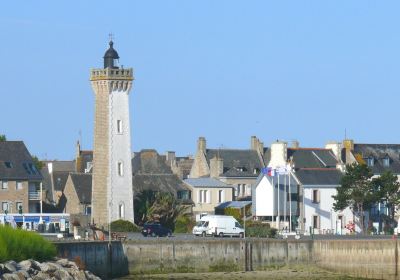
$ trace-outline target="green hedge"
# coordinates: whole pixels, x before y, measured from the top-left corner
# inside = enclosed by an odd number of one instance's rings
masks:
[[[30,259],[34,259],[38,261],[42,261],[49,260],[56,256],[56,249],[54,245],[35,232],[31,232],[20,229],[14,229],[8,226],[0,226],[0,262],[4,262],[9,260],[13,260],[18,262],[23,260]]]
[[[175,225],[175,228],[174,233],[191,233],[195,223],[194,219],[187,215],[183,216],[181,216],[177,218]]]
[[[124,220],[116,220],[111,223],[111,231],[116,232],[139,232],[140,230],[141,229],[132,223],[132,222]]]
[[[246,222],[246,236],[249,237],[260,237],[273,238],[277,235],[277,231],[275,228],[271,228],[269,224],[258,222],[253,221],[251,222]]]

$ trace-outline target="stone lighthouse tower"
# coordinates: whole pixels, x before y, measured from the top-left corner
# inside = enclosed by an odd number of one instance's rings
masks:
[[[119,219],[134,221],[132,178],[130,125],[129,110],[129,93],[132,87],[133,75],[133,68],[126,69],[118,66],[119,57],[117,52],[113,47],[113,41],[110,40],[109,47],[104,56],[104,68],[96,69],[91,69],[90,81],[95,95],[95,116],[93,162],[92,193],[92,221],[99,226],[107,226],[109,222]]]

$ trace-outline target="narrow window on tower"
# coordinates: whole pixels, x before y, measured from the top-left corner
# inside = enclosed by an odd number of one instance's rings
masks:
[[[117,120],[117,132],[118,134],[122,134],[122,120]]]
[[[119,176],[123,176],[123,164],[122,162],[118,162],[117,164],[117,168],[118,174]]]
[[[125,204],[121,203],[119,205],[119,217],[120,219],[124,219],[125,217],[125,212],[124,205]]]

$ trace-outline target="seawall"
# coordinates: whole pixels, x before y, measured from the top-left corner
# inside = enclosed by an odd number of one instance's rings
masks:
[[[287,240],[261,239],[200,239],[186,240],[164,239],[152,239],[146,240],[131,240],[124,242],[112,242],[111,253],[107,242],[64,242],[56,243],[60,256],[75,260],[77,255],[87,268],[104,279],[131,274],[138,274],[180,272],[238,271],[264,270],[285,265],[314,265],[337,272],[360,277],[380,279],[400,279],[398,269],[399,265],[398,250],[399,242],[395,240]]]

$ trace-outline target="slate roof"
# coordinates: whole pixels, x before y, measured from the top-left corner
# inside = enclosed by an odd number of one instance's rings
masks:
[[[64,191],[65,186],[70,172],[68,171],[54,171],[52,174],[52,178],[54,185],[54,190],[57,191]]]
[[[188,190],[188,187],[174,174],[137,174],[133,176],[132,185],[133,183],[133,190],[135,194],[147,190],[154,191],[169,192],[174,194],[178,191],[184,190]]]
[[[303,168],[336,168],[337,162],[338,164],[336,157],[330,149],[306,148],[287,148],[287,157],[289,160],[292,156],[296,169]]]
[[[238,208],[240,209],[248,205],[252,204],[252,201],[226,201],[228,202],[224,202],[215,207],[215,209],[224,209],[229,207],[234,208]]]
[[[354,144],[353,155],[359,154],[364,160],[370,157],[374,158],[374,165],[370,167],[374,174],[380,174],[388,170],[396,174],[400,174],[400,144]],[[383,160],[385,157],[389,157],[389,166],[387,167],[383,165]]]
[[[165,161],[165,157],[159,155],[156,150],[150,149],[146,149],[139,152],[135,152],[132,161],[132,170],[133,174],[173,174],[171,168],[167,165]]]
[[[335,186],[340,185],[340,181],[343,175],[338,169],[332,168],[307,168],[303,169],[297,170],[294,174],[303,186],[304,185],[327,186]]]
[[[165,157],[159,155],[156,150],[151,149],[147,149],[140,152],[135,152],[132,161],[133,176],[132,181],[134,194],[136,194],[146,190],[168,192],[176,195],[177,191],[185,190],[189,190],[183,181],[179,179],[177,175],[173,174],[172,169],[165,163]]]
[[[31,156],[25,145],[22,141],[0,141],[0,179],[11,180],[41,180],[42,176],[39,170],[37,170],[35,166]]]
[[[260,171],[263,166],[263,164],[255,150],[249,150],[227,149],[206,149],[206,157],[209,165],[212,158],[217,157],[223,159],[223,165],[224,169],[221,177],[252,177],[256,178]],[[255,175],[254,170],[257,170]]]
[[[204,187],[213,188],[213,187],[217,188],[226,187],[231,187],[232,189],[232,186],[225,183],[216,179],[206,177],[208,178],[189,178],[184,180],[185,183],[195,188],[198,187]]]
[[[70,173],[70,176],[72,180],[73,184],[74,187],[78,196],[80,203],[89,204],[91,203],[92,195],[92,175],[88,173]]]
[[[66,161],[53,160],[49,161],[43,161],[46,165],[46,167],[48,163],[52,163],[52,168],[53,172],[58,171],[65,171],[74,172],[75,170],[75,161]]]

